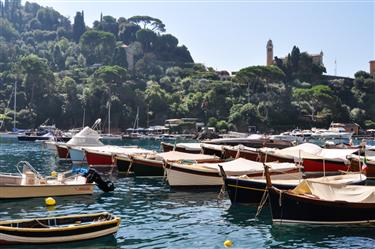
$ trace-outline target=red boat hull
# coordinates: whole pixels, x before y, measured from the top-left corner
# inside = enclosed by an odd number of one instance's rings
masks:
[[[88,165],[93,166],[111,166],[113,163],[112,157],[111,155],[98,152],[93,152],[85,151],[86,158]]]
[[[332,171],[345,171],[350,170],[350,165],[347,165],[343,162],[330,161],[326,160],[324,161],[320,159],[303,159],[303,164],[305,173],[306,172],[313,172]]]
[[[303,158],[303,164],[305,173],[306,172],[313,172],[334,171],[344,171],[351,170],[351,166],[347,165],[343,162],[334,161],[328,160],[323,161],[322,159],[311,159]],[[288,162],[293,163],[294,159],[280,157],[278,156],[267,154],[267,157],[263,152],[261,155],[263,161],[265,161],[265,158],[267,158],[267,162],[276,162],[274,161],[283,162]]]

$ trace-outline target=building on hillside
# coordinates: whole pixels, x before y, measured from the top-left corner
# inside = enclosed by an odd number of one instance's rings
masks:
[[[358,124],[354,123],[331,123],[330,128],[331,129],[337,129],[341,128],[345,130],[345,132],[353,132],[354,134],[358,134],[359,132],[360,126]]]
[[[267,65],[271,65],[275,64],[273,48],[273,44],[271,39],[269,39],[266,46],[267,52]],[[312,59],[313,63],[319,65],[323,65],[324,67],[323,60],[323,52],[321,51],[320,53],[316,54],[310,54],[306,52]],[[289,56],[284,56],[286,57],[277,57],[285,63],[288,57]]]

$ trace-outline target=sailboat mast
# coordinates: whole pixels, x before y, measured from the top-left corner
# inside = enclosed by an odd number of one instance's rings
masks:
[[[13,131],[17,130],[16,129],[16,103],[17,97],[16,99],[17,89],[17,81],[15,81],[14,92],[14,114],[13,127]]]
[[[86,127],[85,126],[85,106],[83,110],[83,115],[82,128]]]
[[[110,128],[110,124],[111,116],[110,118],[111,108],[111,104],[109,100],[108,105],[108,134],[111,134]]]

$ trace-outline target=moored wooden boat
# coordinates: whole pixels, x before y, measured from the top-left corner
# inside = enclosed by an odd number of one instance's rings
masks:
[[[210,155],[214,155],[218,157],[223,158],[224,148],[224,146],[222,145],[211,144],[207,144],[203,143],[202,145],[201,143],[201,149],[202,147],[203,154]]]
[[[174,144],[163,142],[161,142],[161,145],[163,152],[173,151],[177,151],[187,153],[199,154],[202,153],[201,143],[178,143],[174,145]]]
[[[273,224],[292,223],[331,224],[348,224],[371,223],[375,222],[375,186],[362,186],[346,185],[334,183],[325,183],[317,181],[313,179],[306,179],[300,183],[297,187],[292,190],[281,190],[274,187],[268,171],[268,166],[265,166],[265,173],[267,182],[267,186],[272,215]]]
[[[223,186],[223,180],[219,168],[220,166],[224,168],[227,175],[237,176],[246,175],[253,177],[258,176],[262,176],[264,168],[262,163],[252,161],[241,158],[239,158],[232,161],[225,162],[205,163],[195,163],[173,162],[168,162],[166,169],[167,173],[167,181],[171,187],[184,187]],[[295,172],[297,169],[296,165],[292,163],[272,163],[272,173],[277,174],[288,172]]]
[[[204,141],[205,143],[221,145],[229,145],[233,146],[242,144],[243,145],[248,147],[257,148],[265,147],[274,148],[286,148],[294,145],[291,141],[287,141],[275,139],[269,139],[271,138],[265,135],[253,134],[245,138],[224,138],[214,139],[206,141]]]
[[[109,146],[95,147],[84,147],[82,148],[85,152],[87,162],[90,167],[109,167],[114,165],[115,161],[114,159],[116,155],[120,155],[127,156],[139,154],[152,153],[153,151],[140,148],[137,146],[128,146],[124,147],[108,145]]]
[[[224,152],[223,153],[223,157],[224,159],[231,158],[242,158],[253,161],[260,161],[260,154],[258,149],[254,148],[252,148],[240,145],[236,145],[238,146],[224,146],[223,148]]]
[[[135,176],[164,176],[164,169],[168,161],[172,162],[184,160],[192,162],[204,163],[205,162],[218,162],[223,160],[215,156],[211,155],[196,154],[186,153],[175,151],[169,151],[169,152],[153,154],[147,154],[132,156],[131,170]]]
[[[285,162],[301,161],[305,172],[342,171],[346,171],[350,169],[350,161],[348,158],[350,155],[358,151],[358,149],[324,149],[314,144],[309,143],[305,143],[300,145],[292,147],[279,150],[278,149],[264,148],[260,149],[262,161],[270,162],[274,161]],[[353,170],[357,171],[360,169],[355,169]]]
[[[260,203],[264,193],[266,190],[266,180],[263,176],[259,177],[237,176],[226,176],[224,171],[224,176],[225,187],[228,194],[232,203]],[[283,174],[271,175],[272,182],[273,186],[279,189],[284,190],[293,189],[303,180],[302,173],[289,173],[287,174]],[[329,182],[333,182],[345,184],[360,185],[365,183],[367,179],[365,175],[358,173],[350,173],[347,174],[315,178],[315,181]]]
[[[86,214],[63,216],[17,220],[0,221],[0,244],[43,244],[69,242],[87,240],[114,234],[118,231],[121,222],[120,218],[113,215],[107,212],[101,212],[103,213]]]
[[[173,151],[174,149],[174,144],[169,143],[165,142],[162,141],[161,143],[162,151],[165,152]]]
[[[201,144],[199,143],[177,143],[174,149],[176,151],[187,153],[199,154],[203,152],[202,151]]]

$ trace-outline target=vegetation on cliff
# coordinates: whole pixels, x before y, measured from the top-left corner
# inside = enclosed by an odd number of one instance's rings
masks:
[[[109,15],[102,16],[89,28],[85,22],[84,12],[77,12],[72,22],[52,8],[42,7],[35,3],[26,2],[23,6],[20,0],[0,1],[0,113],[7,129],[12,127],[13,106],[12,92],[17,81],[17,128],[34,128],[48,119],[62,129],[82,126],[83,112],[88,125],[98,118],[107,119],[107,106],[111,105],[111,125],[122,130],[131,126],[139,107],[140,126],[162,124],[165,119],[183,117],[197,117],[222,130],[227,129],[246,131],[249,125],[255,125],[261,129],[273,128],[282,129],[298,127],[327,126],[331,121],[356,122],[363,127],[375,127],[375,82],[368,73],[362,71],[356,72],[354,80],[341,78],[329,79],[323,76],[325,69],[322,65],[315,65],[306,53],[301,53],[295,46],[285,61],[277,59],[274,66],[252,66],[239,70],[232,78],[225,72],[218,72],[209,67],[194,62],[187,47],[180,44],[176,37],[166,32],[167,28],[161,20],[147,16],[121,17],[117,19]]]

